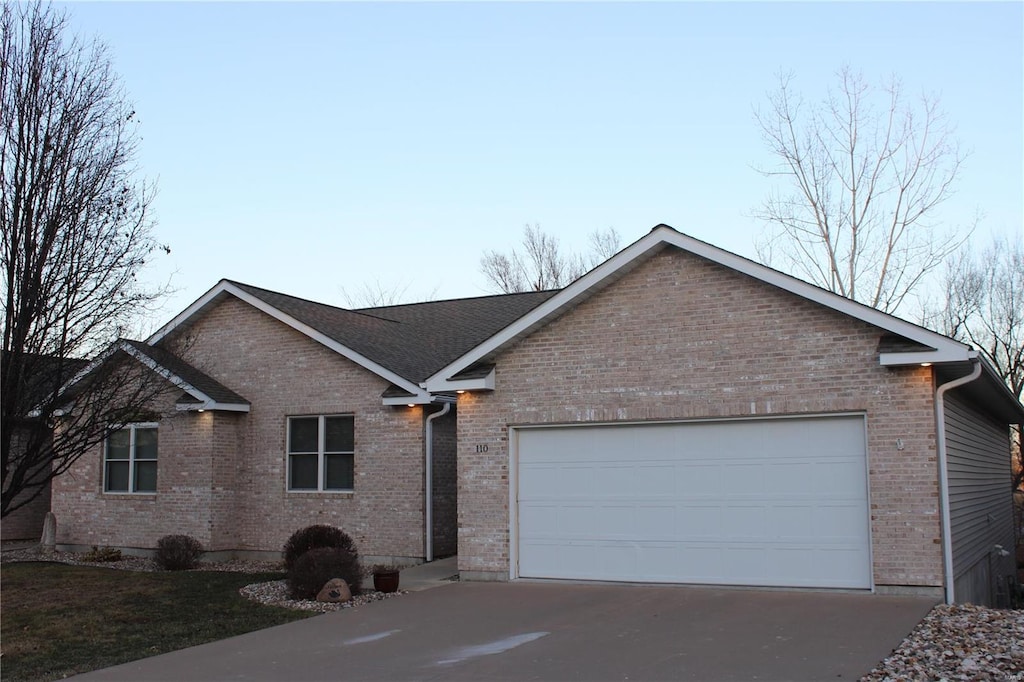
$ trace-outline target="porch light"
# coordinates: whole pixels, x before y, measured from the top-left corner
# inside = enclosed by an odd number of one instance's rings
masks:
[[[414,403],[410,403],[409,402],[408,407],[413,408],[415,407],[415,405]]]
[[[456,393],[460,395],[465,393],[467,391],[463,390],[457,390]]]
[[[206,411],[205,410],[204,408],[199,408],[198,411],[198,413],[202,413]]]
[[[930,362],[924,362],[919,365],[922,367],[929,367],[933,364]]]

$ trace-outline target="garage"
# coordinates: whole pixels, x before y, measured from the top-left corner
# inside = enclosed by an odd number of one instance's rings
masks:
[[[686,422],[512,428],[512,497],[513,577],[641,582],[871,589],[871,566],[864,415],[854,414],[805,417],[713,420]]]

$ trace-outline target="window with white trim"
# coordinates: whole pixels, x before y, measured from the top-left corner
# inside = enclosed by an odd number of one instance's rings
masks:
[[[289,417],[287,439],[288,491],[352,491],[354,486],[354,417],[350,415],[321,415],[313,416]]]
[[[106,439],[104,449],[104,491],[115,493],[156,493],[157,487],[158,424],[154,422],[128,424],[127,426],[112,432]]]

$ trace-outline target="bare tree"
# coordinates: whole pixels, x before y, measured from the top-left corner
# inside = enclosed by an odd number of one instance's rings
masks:
[[[780,179],[789,188],[771,194],[755,215],[770,224],[768,234],[757,246],[761,259],[839,294],[888,312],[894,312],[929,273],[939,267],[967,238],[938,229],[936,209],[951,196],[963,157],[952,138],[952,131],[934,98],[925,96],[915,103],[907,103],[895,77],[880,88],[871,87],[862,76],[845,67],[838,74],[839,86],[820,103],[807,105],[791,88],[792,76],[780,76],[779,90],[769,95],[769,108],[755,114],[768,148],[779,164],[760,171],[767,177]]]
[[[395,305],[401,302],[409,288],[409,283],[403,286],[397,285],[390,288],[377,280],[372,284],[365,283],[352,292],[342,286],[341,293],[348,307],[352,309],[367,308]]]
[[[141,409],[151,390],[127,390],[123,371],[95,368],[75,390],[90,386],[108,403],[99,407],[96,399],[80,400],[73,410],[61,390],[82,366],[73,359],[93,354],[111,343],[165,291],[144,287],[136,277],[148,258],[157,248],[148,211],[152,187],[135,179],[136,123],[102,44],[66,37],[66,15],[40,3],[4,3],[0,17],[0,104],[2,123],[0,206],[3,324],[0,444],[3,473],[2,516],[27,503],[72,462],[102,439],[117,419]]]
[[[947,264],[945,279],[945,301],[939,310],[933,313],[930,322],[952,337],[970,344],[980,351],[996,370],[1019,401],[1024,395],[1024,242],[1019,236],[1014,240],[996,238],[979,254],[964,249],[953,256]],[[1012,429],[1017,460],[1013,475],[1013,488],[1024,489],[1024,438],[1024,425],[1017,424]]]
[[[525,226],[521,252],[514,249],[509,254],[487,251],[481,260],[481,271],[493,287],[504,293],[514,293],[528,291],[540,291],[564,287],[597,265],[613,255],[619,250],[620,239],[616,230],[611,227],[604,231],[598,230],[590,235],[591,251],[587,256],[563,252],[556,237],[543,233],[538,224]]]
[[[403,285],[388,286],[376,279],[372,284],[365,283],[351,292],[342,286],[341,293],[348,307],[352,309],[358,309],[382,307],[418,302],[434,300],[437,294],[437,287],[424,297],[413,300],[407,294],[411,283]]]

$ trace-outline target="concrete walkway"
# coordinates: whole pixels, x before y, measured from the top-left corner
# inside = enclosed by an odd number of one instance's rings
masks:
[[[409,594],[79,676],[81,680],[136,681],[225,680],[651,680],[856,680],[889,654],[932,607],[933,599],[831,593],[739,590],[669,586],[588,585],[552,583],[489,583],[453,582],[444,589],[420,589]],[[444,584],[439,578],[421,579],[420,575],[446,573],[433,565],[409,576],[407,587]]]
[[[414,592],[444,585],[449,585],[455,582],[451,579],[458,575],[457,555],[447,558],[403,569],[400,574],[399,589]]]

